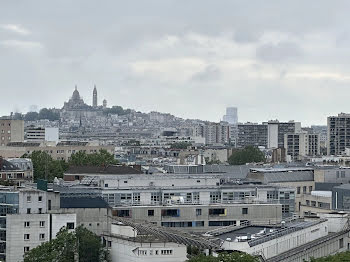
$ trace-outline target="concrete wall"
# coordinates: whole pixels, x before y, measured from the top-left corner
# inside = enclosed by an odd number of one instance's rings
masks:
[[[76,214],[76,221],[77,227],[79,226],[83,226],[94,233],[98,235],[101,235],[109,231],[111,222],[109,218],[108,219],[108,215],[111,215],[111,211],[110,211],[106,208],[64,208],[66,209],[61,209],[61,211],[59,212],[66,213],[71,213]]]
[[[14,262],[23,261],[24,247],[29,247],[31,250],[44,242],[49,240],[49,214],[29,214],[31,215],[23,214],[20,215],[16,214],[11,215],[7,215],[6,234],[6,262]],[[25,241],[24,234],[29,234],[30,239]],[[45,234],[45,238],[42,240],[39,239],[40,234]],[[29,227],[25,227],[23,222],[29,222]],[[44,221],[44,226],[40,228],[40,221]]]

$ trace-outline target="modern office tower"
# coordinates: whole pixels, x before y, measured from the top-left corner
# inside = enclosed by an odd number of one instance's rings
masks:
[[[327,155],[339,155],[344,154],[346,148],[350,148],[350,114],[341,113],[336,116],[331,116],[327,118],[328,135],[327,148]]]
[[[230,123],[228,124],[237,125],[238,123],[238,119],[237,108],[235,107],[227,107],[226,110],[226,115],[223,116],[223,121]]]
[[[96,86],[94,86],[93,93],[93,107],[97,107],[97,91]]]
[[[307,157],[312,157],[320,155],[320,135],[311,133],[303,132],[295,133],[285,134],[284,145],[285,150],[286,148],[286,155],[291,157],[291,161],[299,161],[304,159]]]
[[[268,125],[265,123],[261,124],[253,123],[247,123],[243,124],[238,124],[238,134],[237,147],[239,147],[243,148],[247,146],[260,146],[267,147],[268,143]]]
[[[0,119],[0,146],[5,146],[8,144],[6,143],[15,142],[23,142],[24,140],[24,121],[22,120],[2,119]]]

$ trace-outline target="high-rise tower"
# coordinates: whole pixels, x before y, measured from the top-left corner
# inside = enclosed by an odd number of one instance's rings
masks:
[[[97,107],[97,91],[96,86],[95,84],[93,91],[93,107]]]

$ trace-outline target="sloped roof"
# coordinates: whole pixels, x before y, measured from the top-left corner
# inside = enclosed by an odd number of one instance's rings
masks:
[[[314,179],[314,175],[312,171],[297,171],[295,172],[280,172],[268,173],[264,173],[264,182],[268,183],[279,182],[290,182],[309,181],[313,181]]]
[[[63,208],[107,208],[108,204],[100,197],[61,197],[60,200],[60,207]]]
[[[13,171],[20,170],[20,168],[19,168],[10,162],[2,158],[0,158],[0,172]]]

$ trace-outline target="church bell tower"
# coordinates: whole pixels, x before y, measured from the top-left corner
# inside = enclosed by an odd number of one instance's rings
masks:
[[[97,91],[96,86],[95,84],[93,91],[93,107],[97,107]]]

